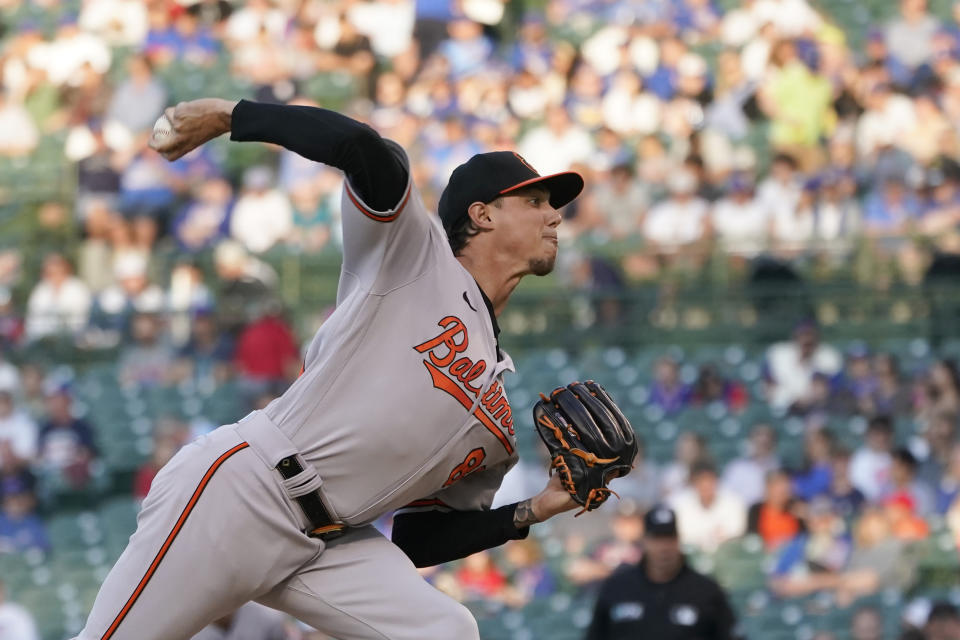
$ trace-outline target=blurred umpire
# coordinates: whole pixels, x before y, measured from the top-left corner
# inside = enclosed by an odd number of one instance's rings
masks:
[[[675,513],[669,508],[658,506],[651,509],[644,518],[645,531],[642,543],[643,556],[639,564],[621,566],[601,586],[592,621],[586,639],[592,640],[739,640],[734,615],[722,590],[713,580],[696,572],[687,565],[679,545]]]

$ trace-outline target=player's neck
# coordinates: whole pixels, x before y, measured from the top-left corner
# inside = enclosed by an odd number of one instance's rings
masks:
[[[523,272],[507,270],[503,265],[496,264],[496,259],[481,261],[470,253],[466,253],[456,257],[462,266],[469,271],[493,306],[495,315],[499,316],[505,308],[510,296],[523,276]]]

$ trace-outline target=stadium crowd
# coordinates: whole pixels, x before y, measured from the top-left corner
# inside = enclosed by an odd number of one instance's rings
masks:
[[[169,166],[145,147],[153,122],[167,104],[216,89],[240,98],[341,107],[407,147],[428,206],[434,203],[452,168],[475,151],[514,147],[544,174],[573,167],[587,175],[588,192],[566,211],[565,234],[588,251],[612,251],[627,280],[653,280],[673,265],[695,270],[717,249],[740,260],[766,252],[802,264],[820,260],[840,269],[852,251],[890,267],[890,279],[918,283],[934,251],[956,251],[960,172],[955,161],[960,103],[960,9],[940,18],[930,14],[924,0],[904,0],[876,25],[817,11],[804,0],[750,0],[723,10],[713,0],[660,0],[652,2],[550,0],[540,10],[498,0],[396,0],[335,2],[87,0],[81,3],[5,0],[0,78],[0,155],[26,162],[47,143],[77,171],[75,200],[40,203],[49,231],[65,226],[117,263],[128,252],[147,256],[159,243],[190,256],[230,238],[255,254],[277,246],[313,251],[336,246],[340,178],[332,172],[287,153],[251,154],[233,163],[222,148],[205,149]],[[120,276],[90,255],[76,268],[94,294]],[[12,251],[1,263],[0,284],[18,286],[16,266],[22,258]]]
[[[211,144],[170,165],[145,146],[155,119],[171,102],[207,95],[338,107],[408,148],[414,178],[431,206],[455,166],[478,151],[513,147],[543,174],[573,168],[587,176],[586,194],[565,211],[563,276],[570,285],[590,288],[661,279],[676,270],[700,272],[718,252],[736,270],[760,255],[773,256],[801,269],[820,264],[835,272],[861,265],[872,282],[921,283],[934,254],[960,252],[960,140],[960,2],[950,14],[932,15],[924,0],[902,0],[876,23],[820,11],[803,0],[649,0],[550,0],[535,7],[495,0],[253,0],[231,3],[224,0],[0,0],[0,172],[52,161],[67,163],[75,177],[64,197],[5,203],[0,215],[27,222],[26,244],[0,244],[0,554],[51,549],[42,508],[61,490],[83,490],[104,481],[103,436],[64,368],[19,358],[26,349],[67,337],[82,347],[116,349],[116,385],[128,389],[235,384],[239,390],[235,418],[272,398],[298,373],[300,340],[278,303],[279,280],[270,256],[338,251],[340,175],[283,150]],[[814,325],[804,324],[764,353],[763,393],[720,368],[658,359],[643,404],[666,421],[715,406],[746,419],[760,404],[773,419],[753,420],[743,455],[719,457],[696,432],[681,433],[673,460],[642,458],[590,530],[562,532],[559,549],[536,537],[424,573],[435,584],[462,599],[494,601],[512,609],[559,592],[591,590],[621,562],[637,561],[644,509],[664,500],[677,510],[681,539],[694,558],[719,553],[727,541],[749,536],[774,560],[765,581],[768,592],[783,599],[824,592],[842,605],[894,586],[906,592],[916,583],[913,546],[945,531],[960,546],[960,374],[948,358],[906,371],[892,354],[855,345],[842,351],[821,341]],[[155,415],[150,452],[133,479],[132,495],[142,498],[157,470],[184,442],[214,425]],[[506,481],[502,499],[525,498],[543,485],[543,461],[524,460]],[[912,625],[929,640],[959,618],[948,604],[913,612]],[[803,424],[803,457],[787,460],[777,442],[788,418]],[[852,417],[864,425],[855,441],[843,440],[832,425]],[[868,628],[876,611],[865,607],[852,624]],[[0,617],[22,615],[0,594]]]

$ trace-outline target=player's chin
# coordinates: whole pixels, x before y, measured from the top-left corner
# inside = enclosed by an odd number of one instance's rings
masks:
[[[545,255],[532,259],[529,264],[529,270],[532,275],[541,276],[547,275],[553,271],[556,260],[556,251],[554,250],[551,254]]]

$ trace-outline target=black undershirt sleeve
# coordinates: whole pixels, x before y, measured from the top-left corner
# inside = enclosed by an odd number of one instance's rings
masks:
[[[402,161],[381,136],[369,126],[333,111],[317,107],[266,104],[241,100],[234,108],[231,119],[231,141],[256,141],[277,144],[308,159],[341,169],[346,175],[353,189],[367,205],[378,211],[392,210],[400,201],[406,188],[408,172]]]
[[[507,540],[527,538],[529,527],[516,528],[513,521],[516,503],[492,510],[462,511],[443,512],[439,511],[411,512],[394,515],[392,540],[413,562],[417,567],[427,567],[462,558],[477,552],[504,544]]]

